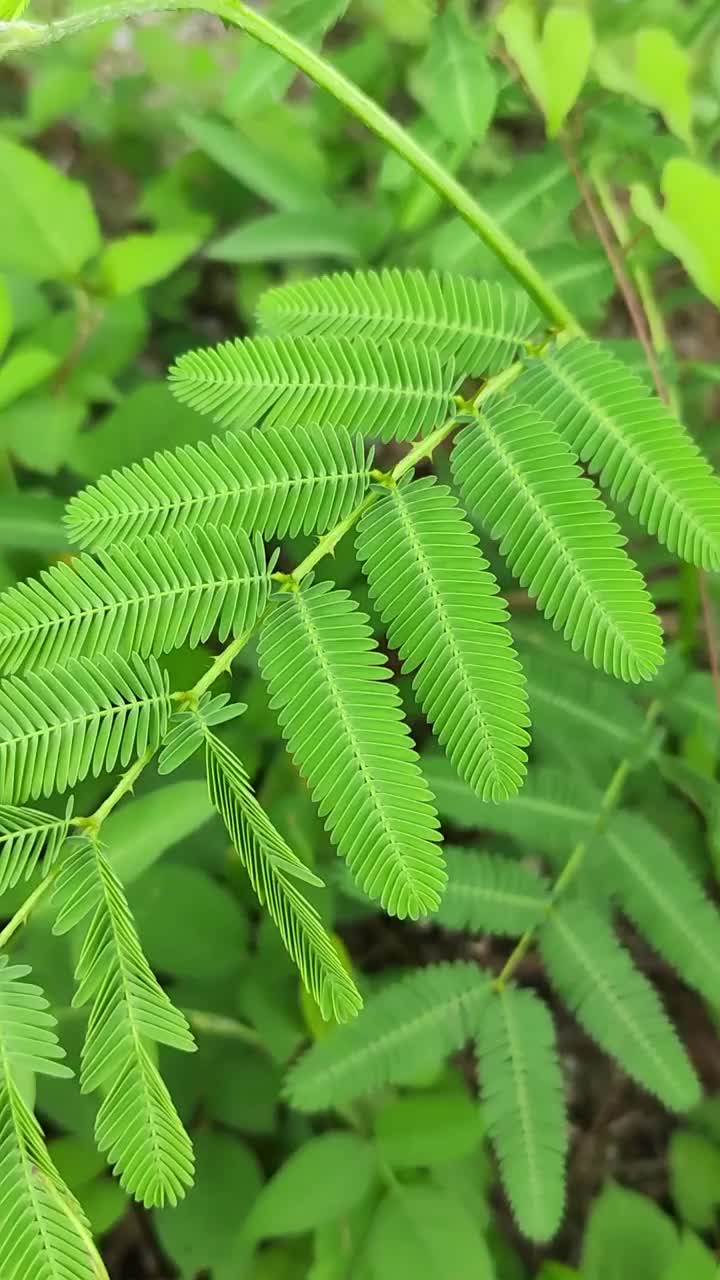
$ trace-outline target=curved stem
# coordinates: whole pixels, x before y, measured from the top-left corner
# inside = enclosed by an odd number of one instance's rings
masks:
[[[16,48],[28,47],[56,41],[85,27],[115,18],[126,18],[162,9],[199,9],[211,13],[238,27],[291,63],[339,101],[372,132],[406,161],[459,215],[478,235],[537,304],[550,323],[559,329],[579,333],[581,329],[573,314],[516,243],[473,197],[462,184],[409,135],[405,129],[373,100],[323,58],[267,18],[239,0],[162,0],[157,4],[142,0],[116,4],[79,14],[48,25],[24,23],[5,24],[3,51],[7,52],[12,26],[17,30]]]

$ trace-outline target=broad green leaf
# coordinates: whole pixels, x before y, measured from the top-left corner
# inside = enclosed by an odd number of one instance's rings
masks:
[[[281,209],[293,210],[319,206],[322,193],[318,191],[316,182],[291,163],[287,157],[275,156],[270,148],[263,146],[253,138],[241,133],[238,128],[209,117],[198,117],[187,114],[181,117],[181,126],[193,142],[219,166],[234,177],[246,188]]]
[[[20,400],[5,410],[0,421],[0,444],[4,445],[23,466],[46,475],[55,475],[67,459],[73,443],[85,416],[85,406],[63,395],[40,394]]]
[[[370,1190],[377,1176],[374,1154],[370,1145],[357,1135],[343,1131],[333,1131],[311,1139],[293,1153],[263,1189],[254,1205],[246,1225],[247,1235],[253,1239],[303,1233],[339,1217],[359,1204]]]
[[[11,21],[21,17],[27,7],[29,0],[0,0],[0,21]]]
[[[6,346],[13,329],[13,309],[11,296],[7,285],[4,279],[0,276],[0,356]]]
[[[196,227],[135,234],[116,240],[107,246],[100,259],[100,271],[107,289],[115,295],[126,295],[156,283],[169,275],[198,248],[209,228],[209,223],[200,217]]]
[[[239,1239],[243,1222],[262,1185],[262,1175],[257,1159],[249,1147],[237,1138],[203,1129],[195,1136],[196,1183],[177,1207],[156,1211],[152,1218],[162,1247],[178,1268],[184,1280],[193,1280],[199,1272],[217,1274],[217,1270],[234,1264],[235,1270],[226,1274],[245,1275],[242,1262],[246,1249]]]
[[[386,1104],[375,1116],[374,1131],[375,1143],[382,1157],[395,1168],[409,1168],[443,1163],[460,1159],[475,1149],[481,1140],[483,1128],[479,1109],[465,1093],[429,1093],[400,1097]]]
[[[541,54],[544,78],[543,106],[549,136],[554,137],[559,133],[569,112],[579,96],[589,69],[594,42],[593,26],[589,12],[584,8],[559,0],[548,12],[543,28],[541,47]]]
[[[584,1240],[581,1267],[583,1280],[659,1280],[677,1247],[678,1239],[674,1225],[655,1203],[636,1192],[611,1183],[593,1204]]]
[[[445,139],[461,146],[469,146],[482,140],[492,119],[497,99],[497,87],[495,75],[488,61],[482,40],[473,31],[457,5],[448,5],[435,19],[431,29],[428,49],[413,77],[413,92]]]
[[[679,259],[698,288],[716,304],[720,306],[720,239],[716,231],[720,223],[720,176],[688,157],[676,156],[668,161],[663,171],[661,187],[665,202],[664,209],[658,207],[649,189],[641,184],[634,184],[631,190],[632,207],[637,217],[650,226],[660,244]]]
[[[709,1249],[694,1233],[688,1231],[683,1234],[679,1246],[666,1270],[662,1272],[661,1280],[718,1280],[718,1265],[716,1259]]]
[[[569,112],[579,96],[588,72],[594,43],[593,25],[589,13],[578,0],[558,0],[548,11],[540,34],[538,30],[533,0],[508,0],[498,16],[497,25],[528,89],[543,111],[549,136],[554,137],[558,134]]]
[[[37,280],[72,279],[100,248],[100,232],[88,191],[84,186],[68,178],[39,155],[5,138],[0,139],[0,268],[12,268]]]
[[[200,416],[177,401],[172,395],[164,382],[159,380],[141,384],[128,393],[119,406],[104,416],[96,427],[77,436],[69,456],[69,463],[76,472],[89,479],[138,460],[162,448],[178,446],[196,441],[198,437],[209,434],[207,426]]]
[[[218,979],[238,971],[245,960],[247,944],[247,921],[232,895],[204,872],[194,867],[168,862],[154,866],[136,881],[130,896],[130,902],[143,948],[152,967],[157,970],[178,977],[201,979]]]
[[[6,358],[0,367],[0,410],[2,410],[51,376],[60,363],[60,355],[46,348],[33,338],[29,338],[16,346]]]
[[[59,554],[66,551],[69,547],[63,523],[64,502],[60,499],[47,495],[24,493],[3,496],[0,502],[0,550],[26,550],[49,554]]]
[[[114,871],[125,885],[129,884],[153,865],[170,847],[184,840],[212,817],[213,810],[207,795],[207,787],[204,781],[185,781],[163,786],[149,793],[127,801],[112,814],[103,826],[103,840],[108,849]]]
[[[637,31],[635,37],[635,60],[634,73],[641,90],[643,100],[660,111],[671,131],[688,144],[692,144],[692,104],[689,85],[691,70],[690,56],[670,31],[660,27],[645,27]]]
[[[720,1207],[720,1148],[703,1135],[689,1130],[676,1130],[671,1139],[669,1153],[670,1190],[677,1212],[684,1222],[695,1229],[704,1232],[715,1228]]]
[[[307,259],[328,259],[341,262],[356,262],[364,256],[364,244],[367,239],[367,227],[363,227],[360,221],[342,212],[320,206],[312,210],[267,214],[252,220],[210,242],[205,255],[212,260],[237,264],[259,263],[276,260],[292,262]]]
[[[536,22],[536,14],[533,0],[506,0],[497,17],[496,24],[510,53],[531,93],[539,103],[543,104],[545,99],[545,71]]]
[[[369,1232],[368,1253],[372,1280],[449,1280],[449,1275],[475,1280],[494,1280],[495,1270],[477,1220],[457,1197],[432,1185],[399,1185],[386,1194],[377,1211]],[[452,1272],[448,1270],[452,1259]]]

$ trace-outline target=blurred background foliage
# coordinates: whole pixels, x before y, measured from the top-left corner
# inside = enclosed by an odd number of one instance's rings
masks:
[[[574,1142],[567,1223],[557,1241],[541,1250],[522,1242],[497,1191],[469,1062],[461,1053],[350,1113],[310,1120],[282,1098],[283,1072],[308,1039],[332,1035],[306,997],[268,919],[260,919],[192,762],[165,788],[149,774],[103,832],[113,864],[129,891],[147,957],[190,1015],[200,1052],[164,1061],[166,1080],[197,1145],[198,1185],[181,1207],[148,1215],[129,1205],[91,1145],[93,1106],[67,1083],[39,1082],[37,1103],[58,1167],[87,1210],[113,1276],[341,1280],[524,1280],[709,1280],[716,1276],[720,1195],[720,1071],[715,1010],[689,993],[628,927],[627,944],[663,992],[708,1090],[702,1108],[679,1126],[616,1072],[559,1011],[562,1057],[570,1092]],[[252,330],[257,295],[269,284],[334,269],[412,264],[501,279],[503,270],[476,237],[404,163],[275,55],[206,15],[182,12],[102,25],[0,64],[0,585],[5,586],[68,554],[61,517],[65,499],[103,472],[207,433],[207,422],[171,398],[163,375],[177,353]],[[521,244],[589,330],[603,334],[650,383],[648,366],[593,220],[593,207],[618,238],[617,255],[646,309],[658,365],[692,432],[720,465],[720,11],[715,0],[598,0],[579,9],[592,20],[592,45],[574,48],[526,37],[522,7],[422,0],[274,0],[268,11],[398,116]],[[657,732],[642,735],[642,701],[588,670],[534,626],[527,599],[508,583],[537,726],[532,777],[519,799],[489,814],[431,758],[427,762],[448,834],[456,843],[553,865],[567,852],[628,742],[637,750],[626,803],[661,831],[715,893],[720,866],[719,736],[712,667],[717,589],[640,537],[628,521],[627,530],[672,642],[665,709]],[[304,860],[326,863],[332,886],[318,902],[368,994],[416,966],[461,956],[499,967],[506,945],[438,922],[402,925],[375,915],[335,869],[321,822],[282,747],[250,652],[233,679],[249,711],[231,730],[268,813]],[[83,1025],[72,1000],[72,955],[41,909],[14,942],[13,955],[29,962],[61,1017],[61,1039],[76,1060]],[[193,684],[208,655],[181,651],[166,659],[176,689]],[[331,574],[368,604],[350,547],[340,546]],[[34,0],[29,19],[53,22],[81,7]],[[96,779],[80,787],[82,811],[91,812],[106,785]],[[22,885],[2,896],[1,917],[9,918],[28,890]],[[308,549],[299,538],[282,549],[291,561]],[[551,134],[580,93],[560,139]],[[370,1143],[383,1153],[379,1178]]]

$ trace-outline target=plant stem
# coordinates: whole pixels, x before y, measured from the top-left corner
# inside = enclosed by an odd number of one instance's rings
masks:
[[[514,241],[474,198],[461,183],[410,136],[408,132],[373,100],[323,58],[266,17],[238,0],[162,0],[158,4],[136,0],[71,16],[49,25],[17,23],[18,47],[28,47],[59,40],[86,27],[115,18],[128,18],[163,9],[199,9],[213,14],[240,28],[287,60],[333,96],[371,131],[400,156],[445,200],[476,233],[530,295],[553,326],[576,333],[581,331],[575,318],[560,297]]]
[[[519,965],[536,939],[538,931],[545,919],[550,915],[558,900],[579,873],[592,840],[604,830],[621,797],[628,776],[633,766],[634,760],[626,756],[618,765],[603,794],[593,827],[592,834],[577,842],[554,884],[545,908],[543,920],[527,929],[519,940],[493,984],[497,992],[503,991],[514,975]],[[645,718],[645,731],[649,731],[660,713],[661,705],[660,700],[654,700],[648,708]]]
[[[15,933],[26,921],[36,904],[43,896],[54,880],[54,873],[51,872],[39,883],[18,909],[0,933],[0,950],[7,944]]]
[[[96,838],[103,823],[122,798],[133,789],[135,783],[154,754],[153,750],[148,748],[144,754],[140,757],[120,779],[113,790],[90,818],[85,820],[80,820],[79,825],[90,828]]]

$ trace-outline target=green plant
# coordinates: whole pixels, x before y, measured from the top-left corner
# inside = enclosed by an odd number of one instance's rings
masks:
[[[552,1017],[536,992],[515,983],[522,961],[537,940],[551,986],[608,1054],[671,1109],[687,1111],[699,1098],[694,1071],[650,984],[617,940],[609,915],[615,905],[703,997],[716,992],[719,922],[696,873],[642,815],[616,812],[624,785],[643,768],[657,781],[657,723],[690,725],[683,673],[667,677],[666,707],[625,697],[591,668],[637,685],[656,676],[662,660],[662,630],[617,522],[582,467],[668,551],[707,571],[720,567],[720,485],[677,417],[609,346],[589,341],[552,284],[454,178],[319,56],[243,5],[221,10],[329,88],[438,188],[520,282],[541,314],[503,281],[480,284],[459,273],[412,268],[337,274],[271,288],[258,299],[262,335],[180,355],[169,377],[175,401],[231,430],[220,438],[192,414],[187,443],[111,470],[84,462],[96,482],[69,501],[64,528],[82,553],[7,591],[0,601],[1,887],[11,889],[41,871],[0,936],[7,945],[52,886],[56,934],[77,929],[74,1007],[90,1006],[81,1064],[81,1088],[101,1095],[94,1136],[127,1190],[152,1207],[177,1202],[193,1178],[190,1142],[156,1063],[156,1045],[190,1051],[204,1020],[160,985],[143,950],[109,835],[116,811],[157,753],[162,776],[203,757],[210,807],[219,814],[248,877],[322,1015],[349,1025],[322,1035],[288,1078],[289,1099],[301,1110],[344,1106],[433,1068],[471,1039],[476,1049],[485,1118],[518,1223],[535,1240],[552,1237],[562,1216],[567,1133]],[[309,841],[298,855],[251,785],[253,737],[242,728],[247,708],[222,686],[257,633],[259,668],[289,750],[359,891],[393,915],[518,939],[494,978],[468,963],[426,968],[361,1005],[360,986],[327,927]],[[3,1117],[8,1223],[17,1216],[8,1274],[19,1275],[29,1247],[40,1275],[102,1275],[81,1214],[47,1154],[21,1092],[24,1070],[63,1072],[41,998],[16,965],[5,1013]],[[431,1251],[462,1239],[478,1275],[492,1266],[481,1232],[439,1179],[404,1183],[392,1169],[435,1167],[436,1153],[375,1158],[393,1146],[379,1119],[350,1113],[355,1133],[310,1139],[296,1177],[300,1186],[332,1188],[348,1160],[364,1171],[350,1203],[282,1217],[295,1195],[291,1161],[258,1199],[235,1245],[249,1248],[266,1235],[323,1229],[372,1195],[382,1196],[366,1249],[388,1261],[402,1222],[456,1220]],[[101,255],[98,273],[118,296],[167,273],[205,234],[198,225],[171,240],[110,245]],[[500,558],[569,645],[562,660],[543,631],[527,637],[528,661],[520,664],[494,574],[481,552],[475,524],[499,544]],[[540,847],[556,879],[498,855],[440,848],[438,813],[453,826],[490,831]],[[411,697],[446,754],[423,748],[421,770],[399,693],[372,631],[374,616],[413,683]],[[533,773],[525,785],[528,695],[537,739],[566,770],[571,723],[575,803],[562,803],[559,771]],[[372,614],[321,574],[354,531]],[[92,210],[61,182],[54,194],[85,227],[60,269],[71,279],[99,249]],[[127,772],[83,814],[78,802],[54,814],[26,808],[119,767]],[[224,649],[178,688],[166,659],[216,638]],[[264,544],[303,533],[318,539],[292,569]],[[90,19],[70,18],[50,32],[22,23],[4,34],[28,48]],[[42,200],[48,176],[40,164],[20,172]],[[595,766],[617,764],[604,791],[593,788]],[[554,98],[547,111],[554,132],[569,106]],[[29,255],[27,269],[51,276],[56,266]],[[449,486],[440,447],[456,433],[451,453]],[[7,142],[10,164],[26,165],[23,150]],[[207,146],[223,151],[223,137],[199,131]],[[366,439],[393,447],[378,460]],[[28,1053],[27,1026],[44,1049]]]

